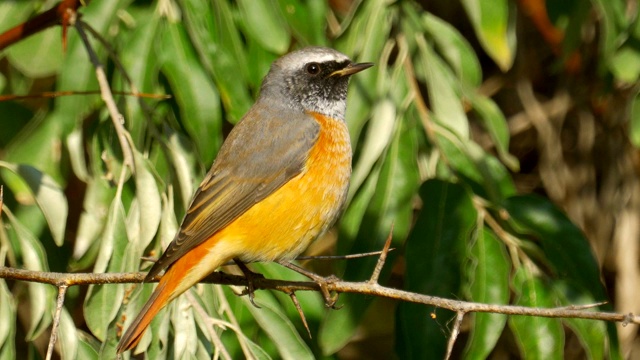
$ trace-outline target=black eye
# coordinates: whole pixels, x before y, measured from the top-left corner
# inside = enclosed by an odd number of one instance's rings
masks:
[[[320,73],[321,69],[320,65],[317,63],[310,63],[306,65],[306,70],[308,74],[312,75],[316,75]]]

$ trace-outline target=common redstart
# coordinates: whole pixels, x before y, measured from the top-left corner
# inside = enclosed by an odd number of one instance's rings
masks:
[[[295,258],[315,239],[325,233],[336,220],[345,202],[351,173],[352,150],[345,118],[347,89],[350,76],[370,67],[373,63],[354,63],[345,55],[332,49],[321,47],[310,47],[287,54],[275,61],[263,81],[258,99],[225,140],[211,168],[197,190],[176,236],[146,276],[145,282],[165,271],[149,300],[121,338],[116,351],[121,353],[136,346],[153,318],[164,306],[222,265],[233,259],[248,262],[284,261]]]

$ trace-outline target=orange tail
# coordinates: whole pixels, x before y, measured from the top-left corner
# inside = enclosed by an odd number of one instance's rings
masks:
[[[127,350],[134,348],[139,342],[150,323],[157,313],[168,304],[171,299],[170,297],[175,287],[176,282],[171,280],[171,274],[165,274],[147,302],[120,340],[117,347],[117,353],[119,354]]]
[[[212,237],[184,255],[168,268],[150,298],[120,340],[117,347],[118,354],[135,347],[139,342],[150,323],[157,313],[170,302],[235,255],[226,256],[210,249],[217,243],[218,238]]]

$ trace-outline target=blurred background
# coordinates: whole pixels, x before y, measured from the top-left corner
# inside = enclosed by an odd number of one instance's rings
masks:
[[[173,237],[194,190],[210,166],[223,139],[252,104],[272,61],[285,53],[309,45],[332,46],[357,61],[375,62],[375,67],[352,78],[349,91],[347,120],[355,153],[349,203],[338,226],[308,249],[306,255],[351,254],[380,250],[392,230],[394,246],[381,277],[380,284],[419,293],[486,303],[555,307],[607,302],[599,310],[640,313],[640,276],[640,104],[638,80],[640,72],[640,24],[637,0],[461,0],[457,1],[379,0],[117,0],[109,1],[66,1],[96,33],[88,36],[103,65],[131,144],[136,173],[123,166],[123,149],[99,93],[95,70],[74,27],[54,26],[7,47],[0,35],[0,183],[5,188],[0,231],[0,265],[43,271],[70,272],[133,272],[150,268],[141,256],[158,256]],[[256,293],[259,310],[229,287],[198,285],[159,315],[136,351],[138,358],[247,358],[406,359],[443,358],[455,314],[441,309],[352,294],[341,295],[338,310],[326,310],[320,294],[298,293],[312,332],[310,339],[288,295],[265,291]],[[638,326],[618,326],[595,321],[477,314],[466,316],[452,358],[490,359],[640,359]],[[72,286],[67,294],[55,356],[65,359],[113,358],[118,337],[147,299],[153,286],[121,285]],[[44,358],[55,304],[55,287],[0,278],[0,359]],[[305,268],[352,281],[367,281],[377,260],[370,259],[301,262]],[[59,5],[57,1],[0,1],[0,33]],[[268,278],[304,279],[274,264],[251,264]]]

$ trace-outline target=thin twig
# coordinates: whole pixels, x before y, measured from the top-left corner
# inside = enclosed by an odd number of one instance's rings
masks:
[[[46,360],[51,360],[54,349],[55,344],[57,340],[57,333],[59,326],[62,310],[64,303],[66,292],[69,286],[65,285],[58,286],[58,293],[56,305],[56,309],[53,320],[51,333],[50,337],[46,356]]]
[[[245,359],[251,360],[255,358],[249,346],[245,335],[240,329],[239,323],[235,315],[231,309],[230,305],[221,287],[217,286],[215,288],[218,296],[221,315],[225,314],[227,315],[232,328],[237,336],[238,342],[243,352]]]
[[[0,95],[0,102],[30,99],[49,98],[53,98],[69,96],[92,95],[102,94],[100,90],[90,90],[86,91],[49,91],[25,95]],[[161,94],[156,94],[138,93],[122,91],[112,91],[113,94],[137,97],[142,98],[160,99],[162,100],[171,98],[171,95]]]
[[[369,284],[378,284],[379,277],[386,260],[390,245],[392,241],[393,235],[394,224],[392,222],[390,229],[389,234],[385,242],[384,248],[383,248],[382,252],[379,257],[375,268],[369,281]]]
[[[354,254],[344,255],[327,255],[305,256],[300,256],[294,259],[298,261],[309,260],[319,260],[323,261],[328,260],[346,260],[366,257],[375,256],[381,255],[385,250],[381,250],[379,251],[375,251],[371,252]],[[388,252],[395,250],[395,248],[388,248]]]
[[[135,167],[132,147],[126,130],[123,125],[124,116],[119,111],[116,105],[105,73],[104,68],[97,55],[93,49],[88,39],[84,29],[86,25],[81,19],[76,19],[75,26],[79,35],[84,44],[90,59],[95,68],[97,78],[101,92],[102,99],[104,100],[111,118],[121,146],[124,158],[124,163],[129,166],[132,172],[135,173]]]
[[[445,356],[445,360],[450,359],[453,349],[456,340],[460,332],[460,329],[464,318],[465,312],[463,311],[458,311],[449,339],[447,346],[447,351]]]
[[[221,354],[224,359],[232,359],[232,358],[223,343],[218,334],[213,327],[213,323],[210,318],[206,311],[196,299],[190,291],[186,291],[186,295],[189,302],[193,308],[200,316],[203,320],[205,324],[206,330],[215,346],[216,350]]]
[[[304,326],[307,331],[308,335],[311,340],[312,336],[312,335],[305,316],[300,304],[296,296],[294,291],[292,291],[287,295],[289,295],[293,303],[296,308]]]
[[[322,261],[335,260],[347,260],[368,257],[374,256],[378,256],[382,254],[384,250],[379,250],[381,251],[376,251],[363,253],[343,255],[325,255],[303,256],[299,256],[293,260],[299,261],[318,260]],[[143,256],[140,260],[152,262],[157,262],[157,257]],[[227,266],[236,265],[235,261],[229,261],[221,266]],[[388,252],[394,251],[396,248],[389,248]]]

